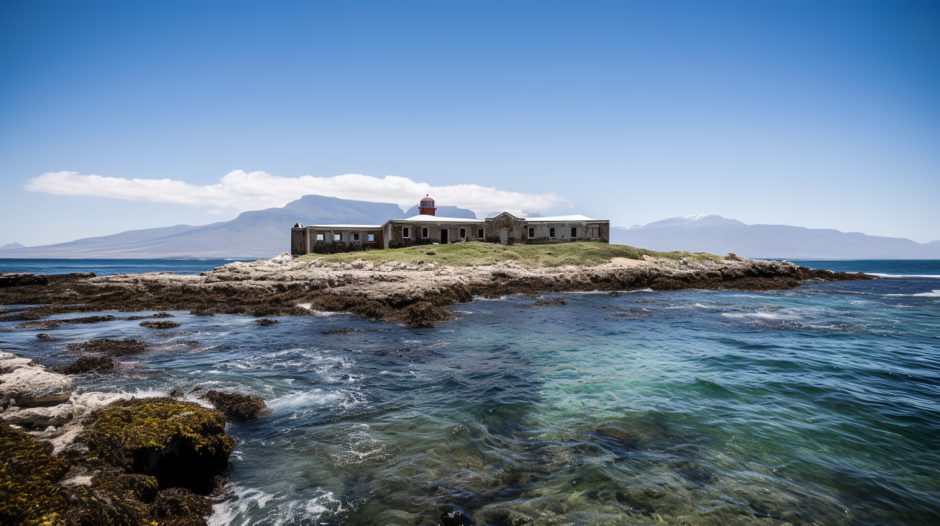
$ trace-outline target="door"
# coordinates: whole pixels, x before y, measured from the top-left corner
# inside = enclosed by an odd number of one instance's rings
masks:
[[[508,244],[509,236],[509,229],[507,228],[501,228],[499,234],[500,242],[503,246]]]
[[[448,244],[449,242],[449,230],[445,228],[446,229],[441,229],[441,244]]]

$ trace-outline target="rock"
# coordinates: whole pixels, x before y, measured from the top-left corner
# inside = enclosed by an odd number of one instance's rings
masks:
[[[0,374],[12,372],[17,369],[31,365],[32,361],[26,358],[18,357],[10,353],[0,352]]]
[[[444,505],[439,508],[440,516],[440,522],[441,526],[475,526],[475,521],[472,516],[463,509],[458,506],[452,505]]]
[[[138,340],[132,339],[117,340],[113,339],[94,339],[83,342],[68,344],[66,348],[70,351],[75,351],[85,353],[96,353],[111,356],[124,356],[142,353],[148,349],[147,344]]]
[[[217,409],[231,419],[243,421],[254,419],[264,415],[270,412],[263,399],[259,396],[224,391],[210,390],[202,397],[207,400]]]
[[[48,285],[48,280],[45,276],[31,273],[0,273],[0,288],[21,286],[34,285]]]
[[[105,469],[95,474],[91,479],[91,484],[102,491],[110,493],[118,493],[128,495],[137,500],[145,502],[153,502],[159,489],[159,484],[156,478],[148,475],[122,472],[114,469]]]
[[[179,322],[169,321],[144,321],[139,324],[142,327],[153,329],[169,329],[178,327],[181,325]]]
[[[279,321],[274,319],[266,318],[256,319],[256,323],[260,326],[264,327],[265,326],[269,326],[274,325],[279,323]]]
[[[65,375],[46,371],[41,367],[33,364],[14,369],[8,373],[0,375],[0,408],[14,402],[17,406],[23,407],[62,402],[68,399],[71,395],[72,381]]]
[[[329,335],[336,335],[349,334],[362,331],[360,329],[344,327],[339,328],[331,328],[322,330],[320,334]]]
[[[540,307],[557,306],[566,305],[567,302],[565,298],[557,297],[547,298],[543,297],[535,300],[531,305],[533,307]]]
[[[207,409],[194,403],[179,401],[169,398],[152,398],[119,401],[99,412],[82,438],[92,452],[105,462],[128,471],[154,476],[162,487],[183,487],[199,493],[209,493],[214,486],[216,476],[225,470],[233,447],[233,441],[225,432],[225,418],[221,413]]]
[[[52,446],[31,437],[24,432],[13,428],[4,422],[0,422],[0,506],[0,524],[42,524],[46,521],[53,521],[64,505],[57,483],[70,468],[67,461],[52,454]]]
[[[210,500],[204,496],[196,494],[183,488],[169,488],[159,492],[156,497],[151,508],[151,516],[158,521],[161,526],[201,526],[208,524],[206,520],[212,513],[212,505]]]
[[[66,374],[82,374],[91,372],[100,373],[104,373],[112,371],[115,367],[116,363],[110,356],[82,356],[75,361],[67,365],[58,368],[57,371]]]

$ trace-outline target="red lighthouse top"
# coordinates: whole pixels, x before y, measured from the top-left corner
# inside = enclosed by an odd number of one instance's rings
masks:
[[[436,215],[436,208],[434,199],[433,199],[426,195],[426,197],[421,199],[419,206],[419,213],[422,215],[429,215],[433,216]]]

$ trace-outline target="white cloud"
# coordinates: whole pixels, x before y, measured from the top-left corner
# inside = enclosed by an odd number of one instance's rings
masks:
[[[281,177],[258,171],[250,172],[235,170],[227,174],[214,184],[196,185],[173,179],[133,179],[83,174],[65,171],[46,173],[27,181],[26,190],[60,195],[83,196],[187,205],[209,209],[232,209],[238,211],[254,210],[281,206],[304,195],[314,194],[326,196],[375,202],[392,202],[407,210],[426,194],[430,194],[440,205],[453,205],[470,209],[480,215],[499,210],[519,214],[526,212],[545,212],[563,206],[566,201],[554,194],[528,194],[471,184],[436,186],[402,177],[390,176],[379,178],[357,174],[347,174],[330,177],[301,176],[297,177]]]

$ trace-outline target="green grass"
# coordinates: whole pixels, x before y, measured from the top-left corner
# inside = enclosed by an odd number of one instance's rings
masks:
[[[452,266],[483,265],[506,261],[513,261],[528,267],[550,267],[568,265],[594,266],[606,263],[616,257],[640,260],[644,255],[672,259],[684,258],[690,261],[711,260],[720,260],[720,256],[704,253],[674,252],[658,252],[624,245],[584,242],[544,245],[514,245],[506,246],[490,243],[470,242],[445,245],[425,245],[385,250],[371,250],[332,254],[311,254],[299,257],[304,260],[322,259],[329,262],[351,262],[359,259],[377,264],[396,262],[413,263],[422,262],[427,263],[432,262]]]

